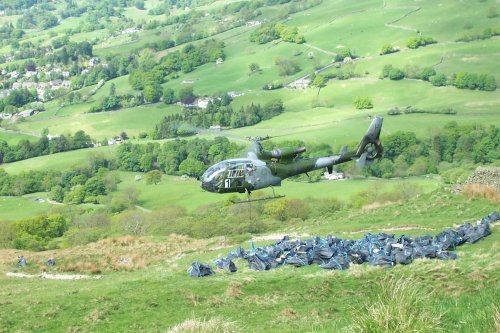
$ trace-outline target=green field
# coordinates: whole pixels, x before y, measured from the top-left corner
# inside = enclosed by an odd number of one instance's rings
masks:
[[[192,210],[202,205],[224,201],[234,198],[232,194],[216,194],[202,191],[198,181],[192,178],[184,180],[180,177],[164,175],[161,183],[157,185],[147,185],[144,180],[134,181],[136,175],[144,176],[140,173],[121,172],[120,177],[122,181],[119,185],[119,193],[124,192],[131,188],[135,188],[139,194],[139,205],[152,210],[174,205],[182,206]],[[287,180],[279,187],[275,188],[276,194],[285,195],[290,198],[305,199],[310,197],[319,198],[336,198],[347,202],[354,193],[376,187],[380,191],[385,192],[391,190],[403,180],[373,180],[369,181],[359,180],[325,181],[317,183],[305,183]],[[439,187],[439,181],[429,178],[412,178],[404,181],[422,187],[423,191],[427,193]],[[268,197],[272,196],[272,189],[266,189],[258,192]],[[236,200],[246,200],[245,194],[238,194]]]
[[[34,194],[19,197],[12,197],[0,196],[0,221],[20,220],[24,218],[36,216],[44,213],[48,211],[52,206],[52,205],[46,202],[39,202],[35,200],[38,198],[46,199],[46,194],[42,193]]]
[[[51,170],[66,170],[72,167],[82,166],[87,164],[90,155],[103,155],[108,157],[113,154],[117,146],[107,146],[76,150],[57,154],[47,155],[25,160],[12,163],[3,164],[2,168],[10,174],[17,174],[23,172],[28,172],[32,170],[46,171]]]

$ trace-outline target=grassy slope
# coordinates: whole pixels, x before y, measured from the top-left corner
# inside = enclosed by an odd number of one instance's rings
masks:
[[[52,205],[46,202],[41,203],[34,200],[37,198],[45,198],[47,194],[41,193],[36,193],[28,195],[21,197],[0,197],[0,221],[5,221],[10,220],[14,221],[29,217],[35,216],[44,213],[50,209]]]
[[[214,240],[203,248],[194,246],[193,240],[185,245],[187,252],[170,262],[168,252],[155,265],[133,272],[119,272],[107,271],[101,280],[79,281],[59,281],[36,279],[19,279],[0,276],[2,307],[0,317],[4,331],[61,331],[76,330],[108,332],[126,330],[162,331],[189,318],[209,318],[220,316],[227,320],[236,321],[243,331],[262,332],[287,332],[308,331],[323,332],[340,331],[352,325],[366,312],[368,306],[376,303],[386,280],[402,278],[427,301],[410,304],[417,317],[428,316],[439,319],[439,327],[445,332],[495,332],[494,314],[498,312],[499,263],[498,255],[490,252],[499,246],[498,226],[491,237],[472,245],[463,245],[458,251],[460,258],[456,261],[419,260],[407,266],[397,266],[392,269],[373,268],[366,265],[352,267],[344,272],[327,272],[316,266],[297,269],[288,267],[262,272],[249,271],[244,262],[238,261],[238,272],[230,275],[218,272],[215,276],[201,279],[189,278],[184,270],[195,260],[209,261],[235,248],[236,244],[215,250],[224,241]],[[345,235],[340,233],[378,226],[383,230],[409,224],[433,228],[433,234],[452,224],[488,214],[495,206],[479,201],[468,202],[439,192],[432,196],[363,213],[347,212],[318,223],[305,222],[298,232],[325,235],[330,232],[341,237],[361,237],[361,234]],[[2,250],[0,254],[1,261],[0,268],[3,272],[14,269],[15,256],[22,253],[27,257],[33,272],[49,255],[58,258],[58,252],[34,254]],[[89,260],[97,246],[79,249],[81,261]],[[403,294],[401,299],[390,299],[387,305],[398,304],[398,308],[411,301],[410,295]],[[430,231],[404,230],[405,234],[419,235]],[[425,324],[415,329],[425,330]],[[60,265],[65,261],[61,253]]]
[[[3,164],[2,168],[9,173],[14,174],[22,172],[28,172],[31,170],[39,170],[43,171],[52,170],[65,170],[75,166],[85,165],[92,154],[102,154],[106,155],[113,154],[117,146],[104,146],[102,147],[77,150],[68,152],[42,156],[13,163]]]
[[[177,205],[185,207],[189,209],[194,209],[203,204],[207,204],[227,200],[233,197],[231,194],[215,194],[202,191],[199,186],[199,181],[193,179],[183,180],[179,177],[175,176],[163,176],[162,182],[157,185],[146,185],[143,179],[138,182],[134,180],[134,176],[141,173],[120,172],[122,183],[119,184],[119,192],[126,192],[129,188],[133,187],[137,189],[139,194],[139,205],[149,209],[156,209],[171,205]],[[351,180],[339,181],[313,183],[305,183],[290,181],[283,182],[282,186],[275,189],[277,194],[283,194],[290,198],[298,198],[302,199],[310,197],[329,198],[336,198],[347,201],[354,193],[372,188],[376,185],[382,191],[389,191],[402,180],[375,180],[371,181]],[[429,192],[435,189],[439,184],[436,180],[424,178],[416,178],[407,181],[413,184],[420,185],[425,192]],[[272,196],[272,189],[267,189],[259,191],[267,196]],[[238,200],[245,200],[245,195],[238,195]]]
[[[480,73],[491,73],[500,79],[495,60],[499,50],[497,38],[469,43],[453,43],[456,37],[466,31],[461,25],[456,25],[456,20],[460,20],[466,10],[477,9],[469,19],[478,28],[496,25],[495,20],[483,22],[483,13],[487,8],[487,4],[461,4],[451,1],[445,1],[438,7],[427,1],[405,4],[394,1],[386,2],[385,8],[370,1],[329,1],[305,11],[293,14],[286,24],[295,25],[306,35],[307,44],[300,45],[282,42],[259,45],[249,42],[248,37],[253,28],[243,27],[225,32],[215,37],[225,41],[227,58],[222,65],[207,64],[190,73],[180,75],[179,79],[169,81],[163,86],[178,89],[184,79],[194,79],[195,92],[199,94],[211,94],[218,91],[244,91],[246,95],[235,100],[234,109],[252,102],[264,103],[271,98],[283,98],[288,111],[308,111],[307,119],[314,104],[327,107],[321,115],[321,123],[344,122],[342,126],[361,125],[360,122],[352,124],[345,115],[362,113],[353,110],[352,101],[355,96],[371,96],[376,107],[368,113],[383,114],[394,106],[414,106],[435,109],[452,107],[459,111],[459,116],[452,118],[460,122],[498,123],[499,92],[484,92],[459,90],[452,87],[436,88],[426,82],[405,80],[401,82],[393,82],[378,80],[382,67],[388,63],[401,68],[406,65],[435,66],[437,70],[448,75],[463,70]],[[81,127],[97,138],[115,135],[122,130],[135,134],[148,130],[166,114],[179,111],[158,105],[97,115],[84,114],[93,103],[69,106],[58,111],[55,119],[56,102],[46,112],[31,118],[28,122],[18,125],[18,129],[37,131],[48,128],[54,133],[69,131],[76,127]],[[356,71],[363,78],[346,81],[331,81],[316,99],[317,90],[296,91],[284,89],[270,92],[262,91],[261,86],[276,79],[291,81],[291,77],[280,78],[274,61],[277,56],[292,58],[300,64],[301,70],[293,78],[312,72],[314,61],[326,65],[340,46],[352,47],[361,58],[355,63]],[[438,39],[440,43],[415,50],[406,50],[386,56],[378,56],[381,45],[387,42],[405,48],[406,39],[417,34],[410,29],[418,29]],[[423,134],[431,127],[437,127],[448,121],[449,117],[425,115],[414,124],[406,118],[395,120],[391,130],[411,128]],[[303,124],[306,119],[285,114],[275,120],[242,130],[246,133],[253,133],[261,127],[293,127]],[[119,93],[131,92],[126,77],[113,80]],[[263,73],[249,76],[248,65],[257,61]],[[311,139],[334,140],[325,130],[311,135]],[[152,41],[156,36],[153,31],[145,31],[139,42]],[[91,99],[95,101],[108,93],[108,83]],[[107,52],[97,46],[96,51],[100,56],[119,51],[112,46]],[[447,18],[441,16],[443,9],[455,14]],[[312,61],[306,56],[312,51],[316,59]],[[393,27],[387,24],[401,18]],[[303,52],[297,56],[291,56],[296,51]],[[421,10],[414,12],[415,6],[420,6]],[[128,50],[133,46],[123,45]],[[303,136],[300,131],[294,136]],[[149,114],[144,117],[145,109]]]

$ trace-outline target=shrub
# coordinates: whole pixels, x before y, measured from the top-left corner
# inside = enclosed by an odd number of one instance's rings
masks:
[[[435,75],[430,77],[429,80],[433,86],[445,86],[447,83],[447,79],[445,75],[441,73]]]
[[[382,46],[380,53],[380,55],[383,55],[398,52],[399,50],[393,47],[391,44],[387,43]]]
[[[404,72],[401,70],[397,68],[392,68],[389,72],[388,76],[390,80],[400,80],[404,78],[405,76]]]
[[[353,102],[356,109],[369,109],[373,108],[373,103],[370,97],[356,97]]]
[[[391,277],[379,283],[380,288],[377,302],[372,301],[355,310],[353,318],[353,327],[355,332],[442,332],[441,323],[442,314],[436,311],[434,307],[429,302],[430,298],[430,294],[425,290],[425,286],[420,284],[417,280],[410,278],[402,278],[396,279]]]
[[[43,250],[51,239],[62,236],[67,229],[68,228],[66,220],[62,215],[57,214],[55,215],[50,215],[37,217],[19,221],[14,223],[13,228],[14,232],[13,247],[19,249],[26,249],[38,251]]]
[[[431,44],[437,43],[437,41],[430,37],[425,37],[421,36],[423,37],[413,37],[407,40],[407,47],[411,49],[415,49],[419,47],[424,46]]]

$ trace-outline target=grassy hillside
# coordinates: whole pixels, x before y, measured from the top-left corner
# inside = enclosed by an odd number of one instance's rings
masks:
[[[255,28],[243,26],[213,36],[225,42],[226,60],[221,65],[206,64],[190,73],[181,73],[178,79],[172,79],[163,85],[178,91],[186,80],[192,81],[195,93],[202,95],[223,91],[241,91],[246,95],[235,99],[234,108],[254,102],[261,103],[273,98],[283,98],[287,111],[311,112],[320,105],[330,116],[322,115],[322,123],[337,121],[351,127],[350,119],[338,113],[359,114],[353,107],[352,100],[359,96],[370,96],[375,104],[371,114],[384,114],[392,107],[412,106],[432,109],[453,108],[460,114],[454,119],[460,122],[498,123],[499,92],[486,92],[434,87],[427,82],[407,80],[399,81],[378,80],[383,66],[389,64],[401,68],[408,66],[432,66],[439,72],[449,76],[460,71],[468,71],[480,74],[492,74],[500,81],[495,59],[499,51],[497,38],[468,42],[454,42],[461,35],[499,26],[498,18],[486,18],[487,12],[495,4],[487,2],[465,3],[444,0],[438,7],[431,1],[406,2],[392,1],[375,2],[371,1],[324,1],[319,5],[291,15],[283,24],[296,27],[306,38],[304,45],[282,42],[259,45],[249,41],[249,36]],[[47,111],[16,125],[17,129],[39,133],[46,127],[54,134],[70,132],[77,126],[98,139],[118,134],[123,130],[133,135],[150,130],[163,116],[181,110],[160,104],[99,114],[86,114],[92,104],[108,94],[110,82],[114,82],[119,94],[134,92],[128,84],[128,75],[107,82],[89,102],[60,108],[57,102],[46,103]],[[316,98],[317,89],[309,88],[304,91],[285,89],[270,91],[260,90],[263,85],[275,80],[280,80],[286,83],[313,71],[315,66],[323,66],[330,63],[335,53],[344,47],[351,48],[358,58],[353,65],[359,78],[343,81],[331,80]],[[171,28],[140,31],[138,40],[132,44],[118,38],[111,45],[99,44],[94,47],[97,55],[103,57],[129,50],[147,42],[152,42]],[[292,76],[279,77],[275,61],[277,57],[290,58],[300,66],[300,71]],[[279,127],[294,127],[310,118],[302,116],[292,117],[285,113],[281,118],[256,126]],[[416,49],[408,49],[405,44],[409,37],[418,36],[417,32],[435,38],[439,43]],[[438,127],[447,120],[438,115],[426,115],[422,121],[410,126],[417,131],[424,131],[430,127]],[[380,56],[380,49],[386,42],[400,48],[401,52]],[[249,75],[248,65],[254,61],[261,67],[261,73]],[[125,12],[125,16],[136,19],[136,14],[147,12],[131,8]],[[414,119],[395,122],[393,129],[402,129]],[[278,7],[263,7],[263,17],[276,11]],[[224,5],[224,1],[215,1],[210,9]],[[327,140],[332,138],[319,134],[315,139]],[[155,7],[154,2],[146,2],[146,9]],[[442,12],[454,13],[443,18]],[[91,88],[82,88],[82,95]],[[167,51],[161,51],[157,55],[164,55]],[[465,13],[474,13],[465,18]]]
[[[164,175],[159,185],[147,185],[145,173],[116,171],[121,181],[95,204],[52,204],[46,201],[48,192],[16,197],[0,197],[0,245],[51,249],[38,252],[0,248],[0,332],[386,332],[500,332],[500,241],[498,221],[492,228],[494,234],[474,244],[466,244],[457,249],[457,261],[419,260],[389,269],[353,264],[347,271],[327,271],[315,265],[299,268],[288,266],[264,272],[252,271],[244,260],[235,260],[239,270],[233,274],[219,271],[207,278],[189,278],[185,270],[196,260],[209,263],[240,246],[249,249],[249,239],[262,246],[288,235],[305,239],[316,235],[358,239],[366,233],[384,232],[414,236],[437,233],[465,222],[473,222],[498,208],[498,201],[458,196],[444,189],[441,178],[429,176],[387,179],[363,179],[310,183],[285,180],[275,191],[287,199],[229,206],[229,199],[245,200],[245,194],[221,195],[201,191],[198,179]],[[233,98],[233,110],[281,98],[286,112],[252,126],[221,131],[239,145],[248,144],[244,136],[276,136],[275,141],[301,140],[309,144],[327,143],[334,149],[359,142],[375,114],[385,117],[381,140],[400,130],[415,132],[420,139],[433,137],[449,122],[500,126],[500,89],[485,91],[433,86],[430,82],[414,78],[398,80],[380,79],[386,65],[414,73],[428,66],[452,80],[458,72],[492,75],[499,82],[500,37],[483,35],[500,28],[498,1],[414,0],[348,0],[248,2],[255,7],[232,10],[245,2],[225,0],[177,1],[178,6],[169,5],[167,13],[152,15],[149,11],[172,1],[152,0],[120,2],[87,0],[75,2],[74,7],[89,6],[84,13],[62,18],[68,3],[49,1],[43,4],[59,21],[49,29],[30,27],[16,40],[0,39],[0,55],[16,55],[17,49],[48,47],[67,35],[70,42],[91,42],[93,51],[74,62],[55,64],[63,70],[90,70],[90,56],[99,57],[102,65],[122,58],[120,74],[97,89],[98,76],[89,85],[75,91],[80,96],[69,103],[67,94],[42,103],[46,111],[21,120],[2,120],[0,138],[12,146],[25,138],[33,142],[47,128],[52,136],[83,130],[97,141],[127,133],[133,143],[150,143],[152,138],[136,139],[140,134],[149,133],[166,116],[183,112],[182,106],[160,102],[106,112],[89,113],[90,108],[104,102],[114,86],[116,96],[129,94],[140,101],[146,92],[132,89],[133,71],[155,68],[162,77],[161,89],[173,89],[176,94],[189,85],[198,97],[233,91],[244,95]],[[224,42],[224,62],[210,62],[173,73],[144,64],[185,48],[186,41],[166,49],[162,43],[194,38],[197,46],[212,38]],[[115,157],[117,145],[76,150],[0,165],[9,174],[34,171],[63,170],[87,166],[92,156]],[[47,213],[64,215],[58,220],[68,224],[65,234],[42,239],[12,227],[14,221],[41,216]],[[252,33],[266,24],[278,22],[297,31],[306,41],[298,44],[277,39],[262,45],[249,40]],[[82,194],[98,193],[101,179],[82,180],[68,172],[65,190]],[[321,88],[291,89],[286,85],[319,69],[319,74],[334,76]],[[25,274],[87,274],[88,280],[57,280],[6,276],[9,271]],[[457,114],[418,114],[386,115],[391,108],[410,106],[431,111],[453,109]],[[465,176],[473,162],[467,160],[435,166]],[[24,10],[0,13],[0,25],[18,25]],[[433,38],[436,43],[414,49],[407,47],[408,39],[421,36]],[[298,65],[296,73],[281,76],[278,59],[286,59]],[[356,97],[370,97],[373,109],[357,110],[352,103]],[[13,66],[40,59],[6,59],[0,67],[12,72]],[[350,48],[354,58],[335,62],[336,55]],[[2,89],[15,83],[9,74],[0,75]],[[263,86],[275,81],[285,88],[264,91]],[[293,211],[282,220],[274,215],[279,208]],[[383,45],[390,44],[397,52],[380,56]],[[27,258],[28,266],[20,269],[16,264],[19,254]],[[147,45],[158,48],[149,55],[140,51]],[[272,196],[270,187],[252,195]],[[47,258],[56,258],[56,267],[46,267]],[[347,79],[338,79],[339,70],[353,75]],[[483,37],[467,42],[457,41],[471,35]],[[112,176],[101,186],[116,185]],[[249,68],[254,62],[261,69],[253,73]],[[175,151],[161,157],[175,159]],[[153,168],[166,161],[153,161]],[[213,137],[205,132],[199,137]]]
[[[360,332],[365,325],[385,331],[382,317],[400,318],[398,322],[409,330],[455,332],[495,332],[497,327],[499,257],[490,251],[499,245],[498,226],[491,236],[473,245],[464,245],[457,250],[460,259],[453,261],[418,260],[411,264],[388,269],[354,265],[348,271],[325,271],[315,265],[303,268],[285,267],[269,271],[257,272],[249,270],[244,262],[237,261],[239,271],[233,274],[217,272],[215,276],[199,279],[189,278],[185,270],[194,260],[209,261],[235,248],[238,244],[227,244],[224,239],[190,240],[179,236],[157,239],[131,237],[104,241],[80,248],[36,253],[7,250],[0,250],[0,271],[15,270],[16,255],[23,254],[30,264],[23,272],[37,272],[48,256],[56,257],[57,267],[86,267],[97,270],[103,266],[102,278],[98,280],[64,281],[41,279],[22,279],[0,275],[2,305],[5,311],[0,312],[4,330],[53,331],[84,330],[113,331],[127,329],[163,331],[189,319],[206,320],[217,318],[232,325],[230,331],[282,332],[303,331],[326,332],[346,330]],[[488,214],[495,206],[478,200],[469,201],[439,192],[416,200],[363,213],[347,212],[316,224],[307,221],[297,229],[284,229],[283,233],[319,235],[330,233],[344,237],[360,238],[363,231],[354,234],[344,233],[359,230],[382,230],[413,235],[434,234],[446,227]],[[117,264],[118,258],[131,258],[132,264]],[[431,228],[422,231],[415,228]]]

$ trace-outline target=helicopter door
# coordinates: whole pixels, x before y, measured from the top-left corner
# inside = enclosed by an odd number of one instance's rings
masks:
[[[236,166],[229,170],[228,169],[227,177],[224,181],[224,188],[229,189],[229,188],[233,188],[242,189],[245,178],[245,172],[244,165],[242,164]]]

